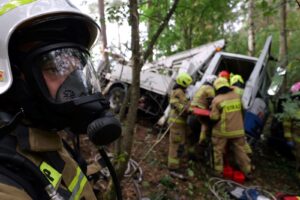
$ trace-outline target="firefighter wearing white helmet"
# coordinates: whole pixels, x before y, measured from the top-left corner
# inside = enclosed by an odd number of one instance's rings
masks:
[[[213,82],[216,80],[217,76],[213,75],[208,75],[205,79],[203,84],[196,92],[192,100],[190,109],[192,110],[196,107],[201,109],[208,110],[210,109],[210,105],[212,100],[215,96],[215,91],[213,86]],[[199,143],[202,143],[210,132],[210,120],[208,117],[202,116],[198,116],[198,120],[199,120],[201,124],[201,128],[199,140]]]
[[[78,166],[75,160],[80,161],[79,157],[71,157],[64,146],[62,140],[56,132],[67,129],[75,134],[87,133],[93,142],[99,145],[103,145],[112,141],[120,135],[120,124],[114,117],[107,112],[109,105],[100,92],[98,82],[92,82],[96,77],[94,69],[90,61],[89,50],[94,43],[99,33],[99,28],[91,18],[82,13],[67,0],[0,0],[0,131],[2,136],[0,140],[0,159],[2,164],[0,168],[0,199],[28,200],[33,199],[83,199],[90,200],[97,199],[85,175],[85,165]],[[105,132],[112,134],[108,136]]]
[[[172,175],[177,174],[181,174],[182,172],[181,166],[183,157],[187,151],[187,140],[191,132],[189,128],[186,123],[188,111],[189,101],[185,93],[186,88],[193,82],[192,77],[188,74],[184,72],[178,74],[176,78],[176,83],[170,95],[169,103],[171,107],[170,114],[169,113],[168,123],[170,127],[169,144],[168,163],[168,167]]]
[[[239,166],[246,176],[250,177],[251,170],[251,166],[250,159],[247,155],[244,148],[245,144],[245,135],[242,112],[242,105],[241,101],[240,96],[231,89],[227,79],[221,77],[216,79],[214,83],[214,87],[216,91],[216,96],[212,102],[212,107],[210,116],[211,120],[215,120],[216,122],[213,127],[212,132],[212,139],[214,154],[214,166],[216,175],[220,176],[223,171],[223,153],[225,152],[225,148],[227,144],[232,145],[235,156],[236,161]]]

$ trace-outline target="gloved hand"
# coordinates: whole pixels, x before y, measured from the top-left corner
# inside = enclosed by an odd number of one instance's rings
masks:
[[[295,145],[294,141],[287,141],[287,143],[286,143],[289,147],[293,148]]]
[[[204,142],[206,138],[206,134],[205,133],[201,133],[200,136],[199,140],[199,144],[203,143],[203,140]]]

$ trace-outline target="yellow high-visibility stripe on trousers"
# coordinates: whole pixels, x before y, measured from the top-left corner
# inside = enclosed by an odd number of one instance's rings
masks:
[[[73,193],[69,199],[70,200],[79,200],[80,195],[83,190],[84,187],[87,182],[87,179],[79,167],[77,167],[76,171],[76,175],[73,179],[68,187],[69,191]]]
[[[5,4],[1,7],[0,8],[0,16],[20,6],[31,3],[37,0],[11,0]]]

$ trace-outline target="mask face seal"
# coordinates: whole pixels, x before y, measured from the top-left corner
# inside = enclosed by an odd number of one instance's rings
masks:
[[[88,132],[97,143],[103,145],[104,143],[111,142],[119,137],[121,133],[121,126],[118,120],[115,119],[113,115],[109,114],[109,102],[104,98],[100,92],[100,82],[97,77],[94,69],[89,59],[89,55],[87,51],[79,45],[71,43],[60,43],[43,47],[35,50],[29,55],[22,66],[26,81],[28,82],[30,87],[34,91],[34,97],[36,97],[40,107],[36,109],[43,111],[41,115],[43,119],[33,116],[32,119],[37,120],[35,124],[43,124],[57,130],[66,128],[70,128],[75,134],[86,133]]]
[[[40,89],[44,96],[51,102],[59,104],[69,102],[77,99],[84,96],[92,95],[98,92],[99,93],[101,89],[99,80],[96,78],[96,74],[94,69],[92,65],[88,59],[88,54],[84,52],[74,48],[63,48],[52,50],[41,55],[35,59],[36,68],[33,72],[36,80],[40,83],[41,88]]]

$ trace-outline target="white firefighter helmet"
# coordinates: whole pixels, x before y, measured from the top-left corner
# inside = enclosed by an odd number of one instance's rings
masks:
[[[45,39],[46,41],[53,40],[62,36],[65,32],[69,32],[63,36],[72,42],[78,43],[89,50],[97,38],[100,29],[94,21],[88,16],[82,13],[68,0],[0,0],[0,22],[1,26],[0,31],[0,95],[7,91],[11,86],[13,81],[12,68],[15,63],[12,63],[12,57],[14,57],[14,44],[20,44],[24,41],[25,45],[21,48],[25,49],[32,48],[28,45],[33,38],[42,37],[41,41]],[[37,45],[31,43],[31,46]]]

